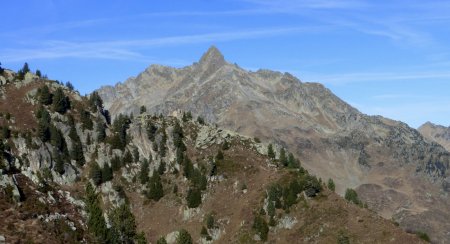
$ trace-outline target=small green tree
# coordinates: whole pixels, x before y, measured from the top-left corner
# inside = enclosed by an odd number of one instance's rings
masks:
[[[335,185],[334,181],[330,178],[328,181],[327,185],[328,189],[334,192],[335,190]]]
[[[141,165],[140,174],[139,172],[139,177],[141,184],[147,184],[149,180],[149,175],[148,177],[149,171],[149,164],[148,160],[145,159]]]
[[[102,182],[104,182],[111,181],[113,178],[113,173],[112,168],[108,165],[110,164],[105,163],[103,168],[102,171]]]
[[[195,188],[190,188],[188,191],[186,198],[188,207],[191,208],[196,208],[200,205],[202,201],[201,196],[201,192],[199,189]]]
[[[286,153],[284,148],[281,148],[280,153],[280,161],[282,164],[282,165],[286,167],[287,165],[288,167],[288,160],[286,156]]]
[[[100,206],[97,194],[96,194],[94,189],[90,183],[87,183],[85,192],[86,192],[85,202],[86,206],[86,211],[88,215],[88,219],[87,223],[88,229],[91,233],[93,233],[95,237],[98,242],[107,240],[108,236],[108,231],[101,207]]]
[[[102,184],[102,170],[98,164],[99,163],[95,162],[91,165],[90,172],[90,177],[93,181],[96,186]]]
[[[357,193],[354,189],[348,188],[347,187],[345,194],[345,198],[346,200],[355,204],[360,205],[361,203],[362,202],[358,199],[358,195]]]
[[[52,104],[52,96],[53,96],[50,91],[49,87],[47,85],[43,85],[38,91],[39,97],[38,96],[39,102],[43,105],[48,105]]]
[[[53,152],[52,156],[55,163],[54,170],[61,175],[63,175],[65,172],[64,166],[64,162],[58,150],[54,149]]]
[[[274,151],[273,148],[272,144],[269,144],[268,147],[268,157],[273,160],[273,158],[274,160],[276,156]]]
[[[193,243],[192,238],[188,231],[184,229],[181,229],[178,234],[176,239],[176,243],[179,244],[191,244]]]
[[[216,156],[216,160],[219,160],[217,161],[222,160],[224,159],[224,155],[222,151],[220,150],[219,149]]]
[[[106,138],[106,127],[104,123],[102,122],[98,122],[97,125],[97,130],[96,128],[97,134],[97,140],[100,142],[104,142]]]
[[[42,74],[40,70],[38,68],[35,73],[36,75],[37,76],[41,78],[42,76]]]
[[[136,237],[136,222],[128,204],[122,204],[122,205],[114,209],[109,216],[109,218],[111,225],[112,238],[111,243],[133,243],[133,241]]]
[[[91,115],[89,111],[81,110],[80,113],[80,117],[82,124],[82,129],[85,130],[92,130],[94,125],[92,120]]]
[[[207,215],[206,219],[205,223],[206,221],[206,225],[208,229],[210,229],[214,228],[215,224],[215,222],[214,217],[212,213],[211,213]]]
[[[147,111],[147,110],[146,106],[142,105],[140,108],[140,114],[146,113]]]
[[[53,110],[58,113],[63,114],[69,109],[70,109],[70,101],[68,97],[66,96],[65,95],[63,89],[59,87],[60,88],[57,88],[53,97],[52,106],[53,106]]]
[[[158,201],[164,196],[163,187],[162,182],[161,184],[161,179],[158,173],[157,172],[153,172],[153,174],[151,178],[150,179],[148,188],[149,188],[148,194],[148,198],[153,200]]]
[[[267,241],[269,229],[268,225],[264,217],[259,215],[256,215],[253,222],[253,228],[255,231],[260,237],[262,241]]]
[[[157,240],[157,244],[167,244],[167,242],[165,238],[166,237],[161,237]]]
[[[75,90],[74,89],[74,88],[73,84],[69,81],[68,80],[65,84],[66,87],[71,91]]]
[[[197,122],[202,125],[205,125],[205,120],[200,116],[197,117]]]

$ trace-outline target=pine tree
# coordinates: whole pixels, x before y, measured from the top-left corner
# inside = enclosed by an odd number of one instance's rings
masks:
[[[123,203],[122,205],[114,209],[109,216],[110,223],[111,223],[111,233],[112,238],[111,243],[134,243],[133,241],[136,237],[136,222],[134,217],[130,209],[129,205]]]
[[[217,161],[222,160],[224,159],[224,155],[222,151],[220,150],[218,150],[216,157],[216,159]]]
[[[140,158],[139,151],[137,147],[133,147],[133,159],[135,163],[139,162]]]
[[[330,178],[328,181],[327,185],[328,189],[334,192],[335,190],[335,185],[334,181]]]
[[[70,101],[68,97],[66,96],[65,95],[61,87],[57,88],[53,97],[53,103],[52,101],[53,109],[53,110],[61,114],[64,114],[70,107]]]
[[[111,161],[111,166],[113,171],[117,171],[122,167],[122,163],[120,158],[116,155],[114,157],[113,156],[111,160],[110,163]]]
[[[200,205],[202,201],[201,196],[201,192],[199,189],[195,188],[190,188],[188,191],[186,198],[187,202],[187,206],[190,208],[196,208]]]
[[[191,244],[193,243],[192,238],[188,231],[184,230],[186,229],[181,229],[178,234],[177,236],[176,243],[179,244]]]
[[[45,85],[39,89],[39,102],[43,105],[48,105],[52,104],[52,95],[50,91],[48,86],[46,85]]]
[[[166,169],[166,165],[164,161],[161,161],[158,168],[158,173],[159,175],[163,175]]]
[[[90,177],[93,181],[96,186],[102,184],[102,170],[96,161],[91,166],[90,172],[89,173]]]
[[[288,167],[288,160],[286,156],[286,153],[284,148],[281,148],[280,153],[280,161],[282,164],[282,165],[286,167],[287,165]]]
[[[141,165],[140,174],[139,172],[139,177],[141,184],[147,184],[147,183],[149,180],[149,175],[148,177],[149,171],[149,164],[147,160],[145,159],[143,163]]]
[[[73,92],[74,88],[73,84],[69,81],[67,81],[65,85],[71,92],[72,90]]]
[[[50,139],[50,132],[49,123],[44,120],[40,120],[38,126],[38,135],[42,142],[48,142]]]
[[[140,114],[146,113],[147,111],[146,107],[143,105],[140,107]]]
[[[70,130],[69,135],[72,141],[72,148],[70,154],[72,160],[75,160],[78,166],[83,166],[85,162],[85,158],[84,157],[82,144],[80,139],[78,135],[76,130],[75,125],[72,125]]]
[[[80,117],[82,124],[82,129],[85,130],[92,130],[93,128],[93,121],[92,121],[90,112],[83,110],[81,111],[80,112]]]
[[[149,185],[148,198],[153,200],[158,201],[164,196],[163,187],[161,181],[161,179],[158,173],[154,172],[152,177],[150,178]]]
[[[146,239],[145,234],[144,232],[140,232],[140,233],[136,235],[135,239],[135,243],[138,244],[147,244],[147,240]]]
[[[273,160],[273,158],[274,160],[276,156],[274,151],[273,148],[272,144],[269,144],[268,149],[268,157]]]
[[[59,152],[55,149],[54,151],[53,149],[53,160],[55,164],[54,169],[55,171],[61,175],[63,175],[65,172],[64,166],[64,162]]]
[[[104,182],[111,181],[113,178],[113,173],[112,168],[108,165],[110,164],[105,163],[101,173],[102,182]]]
[[[167,242],[165,238],[166,237],[161,237],[157,240],[157,244],[167,244]]]
[[[184,176],[188,179],[190,179],[192,177],[194,169],[191,161],[187,156],[184,156],[183,173]]]
[[[173,130],[173,137],[174,145],[178,150],[178,148],[184,151],[186,150],[186,146],[184,145],[183,140],[184,135],[183,130],[178,121],[176,121]]]
[[[108,231],[101,207],[100,206],[97,194],[96,194],[94,189],[90,183],[87,183],[86,188],[86,196],[85,200],[86,208],[88,216],[87,226],[89,231],[94,234],[98,242],[103,242],[107,239],[108,235]]]
[[[268,237],[269,228],[267,223],[263,216],[257,215],[256,215],[254,219],[253,228],[257,233],[260,237],[262,241],[266,241]]]
[[[37,76],[41,78],[42,76],[42,74],[40,70],[38,68],[35,73],[36,75]]]
[[[102,122],[98,122],[97,125],[97,130],[96,128],[97,134],[97,140],[100,142],[104,142],[106,138],[106,127],[104,123]]]

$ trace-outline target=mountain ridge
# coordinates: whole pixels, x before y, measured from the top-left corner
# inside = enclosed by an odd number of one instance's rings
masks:
[[[427,212],[438,212],[437,204],[433,206],[411,190],[411,186],[421,185],[421,194],[432,191],[435,201],[442,202],[438,196],[446,198],[444,185],[449,175],[450,153],[439,145],[430,143],[416,130],[404,123],[379,116],[369,116],[362,113],[339,98],[321,84],[304,82],[289,74],[265,70],[247,71],[234,64],[222,63],[222,56],[214,48],[203,55],[200,62],[181,68],[153,65],[137,76],[113,87],[103,87],[97,91],[113,114],[126,113],[137,113],[142,105],[151,113],[171,114],[174,110],[190,111],[196,116],[201,116],[210,122],[245,135],[278,143],[293,152],[304,162],[307,169],[325,179],[333,178],[337,185],[337,191],[342,195],[346,188],[355,188],[369,205],[387,218],[398,217],[403,228],[421,228],[434,234],[439,233],[439,238],[450,240],[450,236],[445,236],[438,224],[433,224],[436,216]],[[215,66],[205,62],[209,56],[217,56],[220,66]],[[434,216],[418,226],[415,222],[425,216]],[[403,184],[391,184],[391,178],[398,178]],[[376,199],[374,191],[383,198],[381,202]]]

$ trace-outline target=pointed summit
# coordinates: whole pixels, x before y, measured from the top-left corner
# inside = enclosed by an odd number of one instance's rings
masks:
[[[217,68],[218,68],[226,64],[226,62],[223,55],[222,54],[215,46],[211,46],[203,56],[201,57],[200,62],[201,65],[212,65]]]

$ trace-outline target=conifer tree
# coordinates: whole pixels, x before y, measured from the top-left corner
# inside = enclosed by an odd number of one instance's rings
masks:
[[[146,112],[147,110],[145,106],[143,104],[140,108],[140,114],[142,114]]]
[[[97,134],[97,140],[100,142],[104,142],[106,138],[106,127],[104,123],[102,122],[98,122],[97,125],[97,130],[96,128]]]
[[[276,156],[274,151],[273,148],[272,144],[269,144],[268,149],[268,157],[272,159],[272,160],[275,159]]]
[[[68,97],[66,96],[65,95],[61,87],[57,88],[53,97],[52,106],[53,106],[53,110],[61,114],[64,114],[70,107],[70,102]]]
[[[281,148],[280,153],[280,161],[282,164],[282,165],[286,167],[287,165],[288,167],[288,160],[286,156],[286,153],[284,148]]]
[[[48,86],[46,85],[45,85],[39,89],[39,102],[43,105],[48,105],[52,104],[52,95]]]
[[[110,224],[111,222],[111,243],[134,243],[136,236],[136,223],[135,218],[132,213],[128,204],[122,204],[122,205],[114,209],[109,216]]]
[[[99,203],[98,196],[90,183],[87,183],[86,188],[86,196],[85,200],[86,208],[88,216],[87,226],[89,231],[94,234],[98,242],[105,242],[108,237],[108,231],[105,220],[103,216],[103,213]]]
[[[63,175],[65,172],[64,166],[64,162],[58,150],[54,149],[53,152],[53,160],[55,164],[54,166],[54,170],[61,175]]]
[[[334,192],[335,190],[335,185],[334,181],[330,178],[328,181],[327,185],[328,189]]]
[[[200,205],[202,201],[201,196],[201,191],[198,189],[194,187],[189,189],[186,198],[187,202],[187,206],[190,208],[196,208]]]
[[[193,243],[192,238],[188,231],[184,230],[186,229],[181,229],[177,235],[176,244],[191,244]]]
[[[102,182],[104,182],[111,181],[113,178],[113,173],[112,168],[108,165],[110,164],[105,163],[101,173],[102,178]]]
[[[153,174],[151,178],[150,179],[148,188],[149,188],[148,194],[148,198],[153,200],[158,201],[162,198],[164,194],[160,176],[159,175],[157,172],[153,172]]]
[[[78,166],[83,166],[85,162],[85,158],[84,157],[82,144],[80,139],[78,135],[76,130],[75,125],[72,125],[70,130],[69,135],[72,141],[72,148],[70,154],[72,160],[75,160]]]
[[[141,184],[147,184],[147,183],[149,180],[149,175],[148,177],[149,171],[149,164],[148,160],[145,159],[143,163],[141,165],[140,174],[139,172],[139,177]]]
[[[96,186],[102,184],[102,178],[103,180],[102,174],[102,170],[96,161],[91,166],[90,172],[89,173],[90,177],[93,181]]]

